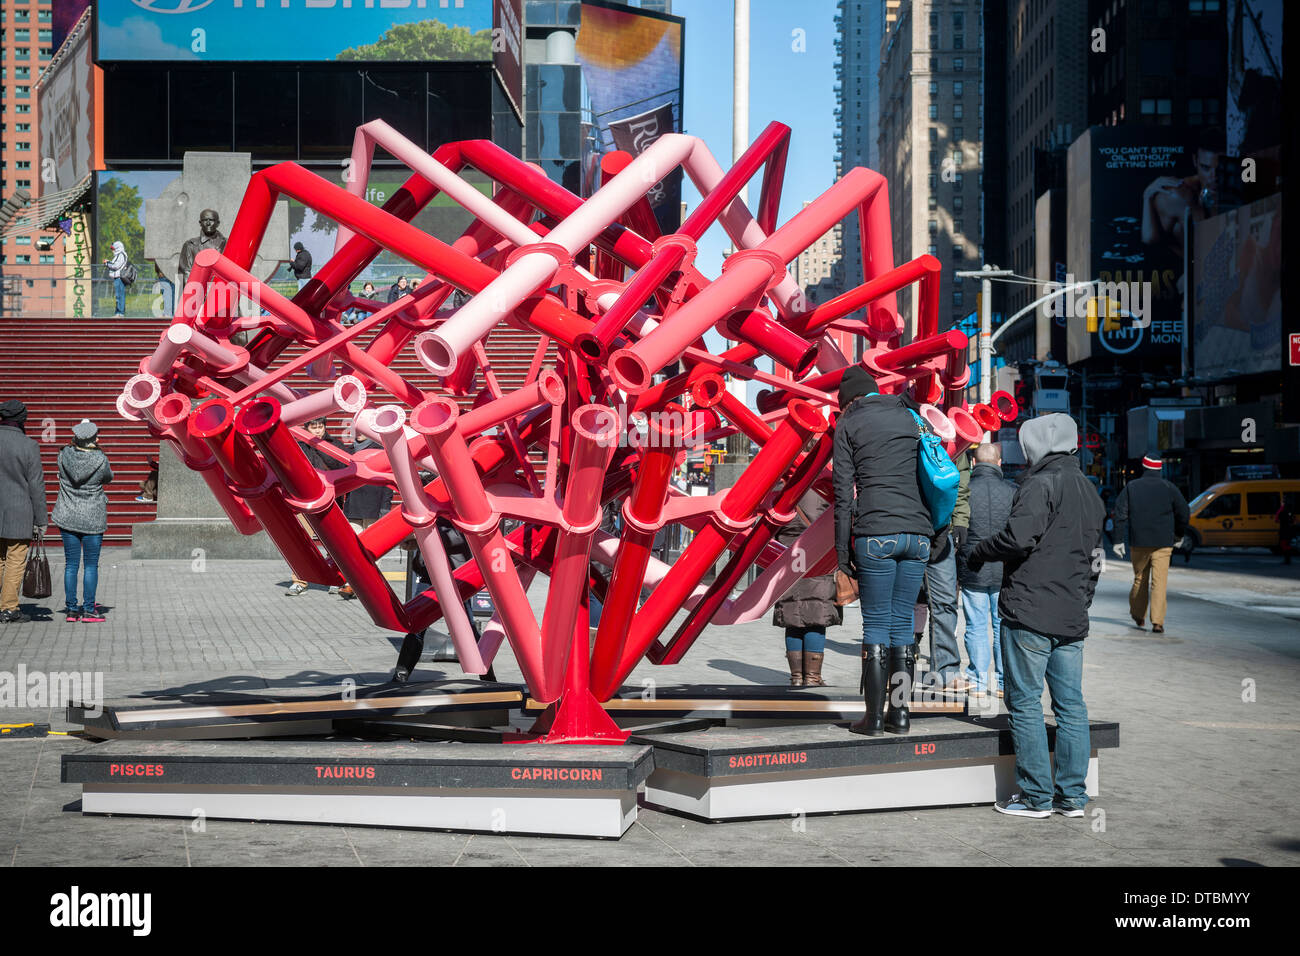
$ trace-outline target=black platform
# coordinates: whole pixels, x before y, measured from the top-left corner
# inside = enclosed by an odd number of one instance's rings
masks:
[[[656,768],[645,786],[647,802],[710,820],[836,811],[988,803],[1010,795],[1014,788],[1014,752],[1006,715],[991,718],[937,717],[915,722],[911,734],[864,737],[835,725],[750,728],[720,727],[674,734],[635,734],[630,741],[654,746]],[[1087,791],[1095,796],[1098,786],[1097,751],[1119,746],[1119,724],[1094,720],[1090,725],[1092,750]],[[1054,750],[1055,728],[1048,724],[1049,747]]]
[[[84,753],[63,755],[62,782],[83,785],[82,811],[86,813],[220,818],[614,837],[621,835],[635,818],[637,791],[654,767],[649,745],[608,746],[480,745],[452,743],[301,741],[155,741],[115,740]]]

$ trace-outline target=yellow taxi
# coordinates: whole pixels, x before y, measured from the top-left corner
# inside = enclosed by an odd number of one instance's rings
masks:
[[[1198,547],[1267,547],[1277,550],[1279,543],[1278,513],[1284,501],[1292,514],[1300,523],[1300,480],[1291,479],[1230,480],[1213,485],[1196,497],[1189,505],[1190,519],[1185,541],[1188,551]],[[1300,536],[1300,525],[1293,525],[1293,530]]]

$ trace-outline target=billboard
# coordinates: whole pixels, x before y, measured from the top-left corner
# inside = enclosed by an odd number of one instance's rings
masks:
[[[620,148],[636,156],[663,134],[682,130],[682,81],[685,22],[682,18],[584,1],[575,49],[590,100],[597,151],[604,153]],[[651,204],[665,232],[676,228],[680,218],[681,173],[678,169],[648,190]]]
[[[518,119],[522,122],[524,103],[523,32],[522,0],[495,0],[493,15],[493,67]]]
[[[1183,218],[1204,219],[1206,203],[1211,201],[1218,155],[1188,148],[1185,134],[1179,129],[1127,126],[1089,128],[1070,146],[1067,159],[1068,227],[1066,255],[1067,282],[1099,281],[1094,290],[1060,297],[1058,306],[1065,311],[1068,363],[1073,363],[1095,356],[1126,356],[1174,365],[1180,361],[1183,332]]]
[[[1194,230],[1195,274],[1192,314],[1194,374],[1209,378],[1280,370],[1282,355],[1282,303],[1281,299],[1282,213],[1280,193],[1198,223]]]
[[[40,190],[43,195],[73,188],[91,173],[94,146],[92,120],[94,94],[89,31],[87,19],[81,28],[73,33],[55,60],[41,77],[37,91],[39,126]]]
[[[491,61],[494,0],[283,0],[267,4],[262,0],[98,0],[98,62],[129,61],[368,61],[401,62]]]

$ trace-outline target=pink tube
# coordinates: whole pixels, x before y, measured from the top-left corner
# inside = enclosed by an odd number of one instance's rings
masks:
[[[979,443],[983,437],[984,431],[974,417],[966,410],[958,407],[948,409],[947,415],[952,422],[956,433],[953,448],[950,452],[950,456],[954,458],[971,445]]]
[[[285,404],[281,410],[281,419],[286,425],[294,426],[339,412],[357,414],[366,404],[366,389],[358,378],[352,375],[342,375],[330,387]]]
[[[553,370],[548,368],[543,370],[536,380],[496,400],[480,406],[460,415],[457,423],[458,431],[463,435],[470,436],[478,434],[533,409],[540,404],[558,405],[564,401],[565,391],[562,378]]]
[[[956,438],[956,429],[951,419],[935,406],[930,404],[925,404],[920,406],[920,414],[941,441],[947,442],[952,441]]]
[[[460,513],[456,523],[460,526],[504,624],[507,635],[529,688],[535,698],[545,703],[558,699],[562,687],[563,669],[559,669],[558,678],[548,669],[541,634],[491,507],[466,445],[457,427],[458,407],[451,399],[436,396],[416,407],[411,416],[412,427],[425,438],[439,473]]]
[[[435,525],[430,499],[421,484],[404,435],[405,414],[400,407],[391,405],[378,408],[373,420],[373,428],[380,437],[389,459],[394,478],[402,497],[404,511],[417,522],[414,534],[445,621],[463,670],[467,673],[486,674],[488,666],[482,657],[456,583],[447,553]]]

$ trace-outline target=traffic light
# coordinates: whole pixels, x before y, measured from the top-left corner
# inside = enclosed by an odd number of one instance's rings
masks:
[[[9,223],[30,201],[30,193],[26,188],[18,187],[0,206],[0,233]]]
[[[1122,304],[1107,296],[1101,297],[1090,297],[1087,301],[1087,328],[1090,334],[1098,332],[1104,320],[1105,331],[1115,331],[1121,327],[1122,309]]]

